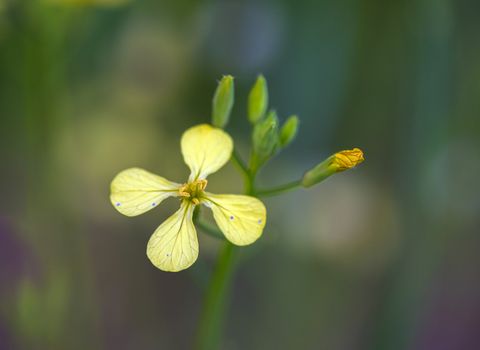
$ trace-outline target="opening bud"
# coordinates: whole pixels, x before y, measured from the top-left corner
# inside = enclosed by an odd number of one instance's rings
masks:
[[[358,148],[353,148],[355,149],[341,151],[336,153],[328,158],[306,173],[305,174],[302,180],[302,185],[305,187],[310,187],[322,181],[334,173],[341,172],[354,167],[361,163],[365,160],[363,152]]]
[[[261,120],[264,116],[268,107],[268,89],[266,80],[263,75],[259,75],[255,83],[251,89],[249,94],[248,101],[248,115],[249,121],[253,124],[255,124]]]
[[[346,150],[338,152],[332,156],[332,162],[331,166],[335,168],[337,172],[343,171],[354,167],[361,163],[365,160],[363,152],[359,148],[355,148],[351,150]]]
[[[218,85],[213,98],[212,105],[212,125],[216,127],[223,128],[226,126],[229,120],[231,112],[234,102],[234,79],[231,75],[223,76]]]

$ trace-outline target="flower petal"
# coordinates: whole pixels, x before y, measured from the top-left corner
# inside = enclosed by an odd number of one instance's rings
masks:
[[[198,243],[196,231],[192,221],[194,205],[186,201],[183,201],[180,209],[159,226],[149,240],[147,247],[147,255],[153,265],[164,271],[175,272],[183,270],[192,265],[196,260],[198,256]]]
[[[166,179],[139,168],[130,168],[119,173],[113,180],[111,184],[111,191],[110,200],[114,207],[121,213],[127,216],[137,216],[155,207],[166,198],[178,195],[178,188],[182,185],[169,181]]]
[[[212,209],[214,218],[217,224],[228,240],[234,244],[242,246],[250,244],[256,241],[261,235],[266,222],[266,209],[263,203],[256,198],[243,195],[215,195],[207,192],[205,195],[207,199],[203,202]]]
[[[200,179],[204,179],[210,174],[215,172],[219,169],[230,159],[233,148],[233,142],[230,136],[222,130],[211,126],[207,124],[203,124],[188,129],[184,133],[181,140],[181,147],[184,160],[191,170],[189,181]]]

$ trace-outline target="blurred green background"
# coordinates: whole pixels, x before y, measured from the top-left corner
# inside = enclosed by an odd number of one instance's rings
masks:
[[[270,221],[260,242],[243,249],[235,278],[222,349],[326,349],[331,350],[480,349],[480,200],[478,182],[480,175],[480,2],[463,0],[209,1],[109,0],[0,0],[0,349],[190,349],[205,288],[220,242],[199,232],[200,256],[195,266],[177,275],[158,271],[145,256],[146,242],[157,226],[177,208],[176,200],[168,200],[161,208],[134,219],[119,215],[109,203],[109,183],[118,171],[136,165],[181,183],[189,175],[180,155],[179,140],[183,130],[192,125],[209,121],[212,95],[222,73],[235,75],[236,103],[228,129],[245,159],[248,154],[249,130],[245,115],[247,91],[261,71],[269,82],[271,104],[283,119],[296,112],[302,120],[295,144],[265,167],[258,182],[267,187],[295,179],[334,151],[355,147],[363,148],[367,161],[356,170],[337,175],[316,187],[265,200]],[[242,193],[242,180],[231,164],[208,179],[211,192]]]

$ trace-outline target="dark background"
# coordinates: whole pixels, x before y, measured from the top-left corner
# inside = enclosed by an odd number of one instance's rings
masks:
[[[480,141],[480,2],[461,0],[212,1],[102,0],[0,0],[0,349],[189,349],[202,303],[202,297],[220,242],[199,232],[201,256],[193,267],[176,275],[156,270],[144,255],[149,234],[179,205],[174,199],[138,218],[120,216],[109,203],[109,183],[118,171],[136,165],[180,183],[189,175],[178,148],[181,135],[188,126],[209,121],[212,95],[222,73],[235,75],[236,103],[228,129],[244,157],[248,156],[249,132],[246,117],[246,96],[258,73],[264,73],[269,83],[271,104],[282,119],[296,112],[302,121],[295,144],[268,165],[259,178],[265,188],[298,178],[303,172],[337,150],[362,147],[367,159],[357,170],[340,174],[313,188],[266,200],[269,219],[263,238],[241,252],[222,349],[273,349],[384,350],[416,349],[455,350],[480,348],[479,210]],[[242,180],[231,164],[208,179],[211,192],[242,193]]]

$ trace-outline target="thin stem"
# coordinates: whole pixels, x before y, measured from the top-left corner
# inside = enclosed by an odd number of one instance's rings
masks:
[[[218,260],[205,298],[203,313],[201,317],[199,330],[196,347],[199,350],[213,350],[219,348],[225,314],[225,309],[227,304],[230,286],[230,282],[233,276],[232,272],[237,251],[236,247],[227,241],[223,245],[219,254]]]
[[[214,238],[224,239],[224,236],[221,231],[209,223],[197,217],[195,221],[195,224],[203,231],[211,236],[216,237]]]
[[[245,178],[250,177],[250,172],[244,161],[241,158],[237,151],[234,149],[232,153],[231,159],[233,162],[242,173],[242,174]]]
[[[254,183],[255,181],[256,174],[254,173],[250,173],[248,177],[245,181],[245,194],[252,196],[255,196],[256,191]]]
[[[259,197],[264,197],[273,196],[285,193],[291,191],[300,187],[301,185],[301,180],[297,180],[292,182],[278,186],[273,188],[261,190],[256,190],[256,195]]]
[[[219,348],[220,344],[226,310],[228,303],[228,297],[230,294],[230,286],[233,276],[236,257],[239,249],[226,240],[222,247],[206,294],[196,340],[196,349],[201,350],[215,350]],[[236,153],[231,156],[243,170],[245,177],[245,190],[246,194],[253,195],[255,192],[255,174],[245,167]]]
[[[257,173],[259,168],[261,165],[257,154],[253,151],[252,150],[251,155],[249,161],[249,166],[250,172],[251,174],[255,174]]]

